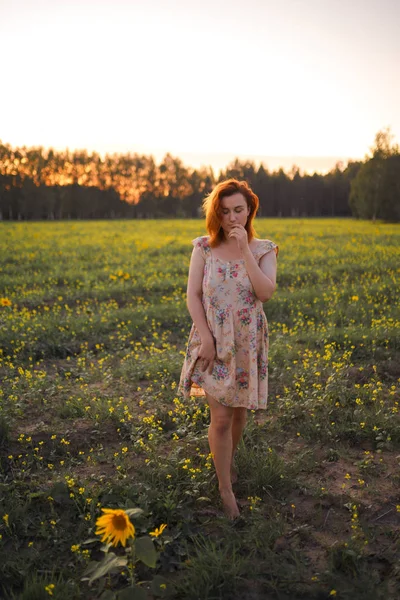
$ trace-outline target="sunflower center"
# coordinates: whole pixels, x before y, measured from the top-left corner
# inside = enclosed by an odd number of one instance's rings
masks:
[[[128,527],[125,515],[114,515],[112,519],[112,523],[114,528],[119,531],[124,531]]]

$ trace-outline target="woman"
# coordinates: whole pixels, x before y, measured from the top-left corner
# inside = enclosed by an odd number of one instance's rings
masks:
[[[193,322],[188,341],[178,392],[186,398],[193,396],[205,396],[209,405],[211,418],[208,437],[218,479],[221,498],[226,515],[233,520],[239,515],[239,509],[232,488],[237,476],[234,466],[234,456],[246,422],[247,409],[266,409],[268,390],[268,325],[262,303],[268,301],[275,291],[278,247],[273,241],[256,239],[253,223],[259,204],[258,198],[245,181],[230,179],[218,184],[203,202],[208,236],[200,236],[192,241],[194,247],[190,261],[187,291],[187,306]]]

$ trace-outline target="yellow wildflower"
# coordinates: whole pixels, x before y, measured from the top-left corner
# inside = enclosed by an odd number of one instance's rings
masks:
[[[160,528],[156,528],[154,531],[149,533],[150,536],[158,537],[162,534],[164,530],[167,526],[167,524],[164,524],[160,525]]]
[[[54,584],[50,584],[44,588],[47,593],[52,596],[53,594],[53,590],[55,587],[55,585]]]

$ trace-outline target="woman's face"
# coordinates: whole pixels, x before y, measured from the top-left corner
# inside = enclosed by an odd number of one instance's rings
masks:
[[[220,205],[220,212],[221,226],[225,234],[227,235],[233,226],[239,224],[243,225],[245,227],[250,210],[247,204],[245,197],[239,192],[230,196],[221,198]]]

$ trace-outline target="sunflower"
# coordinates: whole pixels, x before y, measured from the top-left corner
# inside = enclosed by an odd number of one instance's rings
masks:
[[[102,542],[111,543],[114,547],[120,542],[125,547],[127,539],[135,536],[135,529],[132,523],[130,522],[129,517],[125,511],[121,509],[103,509],[102,510],[105,514],[99,517],[96,522],[96,535],[102,536],[101,540]]]

